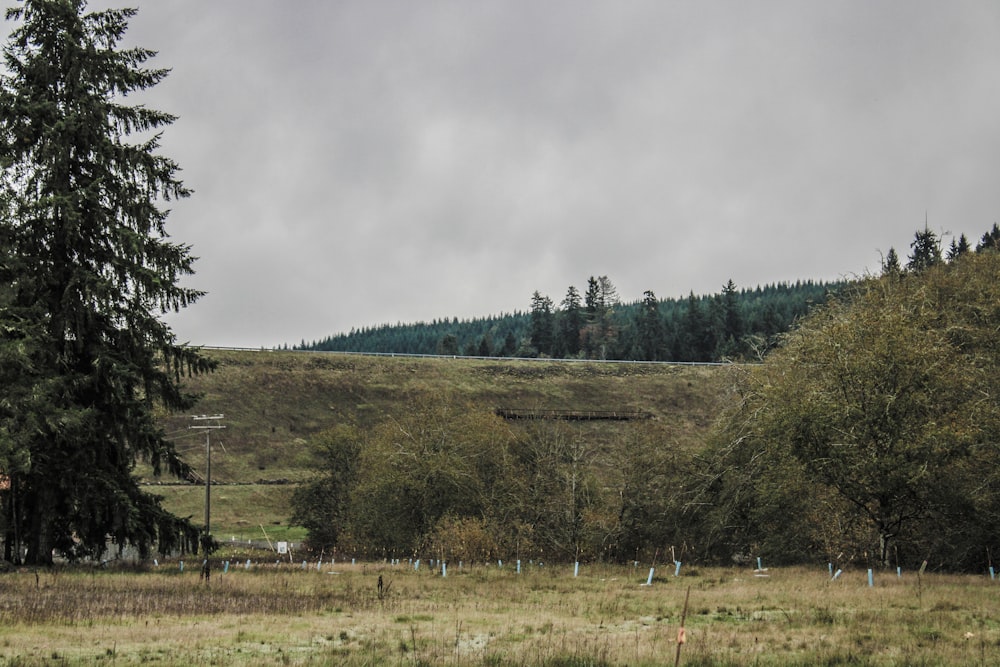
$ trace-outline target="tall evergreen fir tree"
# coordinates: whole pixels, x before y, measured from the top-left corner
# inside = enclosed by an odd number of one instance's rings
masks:
[[[579,292],[576,287],[570,286],[561,304],[561,309],[558,316],[558,334],[559,348],[557,352],[558,356],[574,357],[578,356],[581,347],[580,340],[580,332],[583,325],[583,309]]]
[[[540,355],[551,356],[553,350],[554,320],[553,304],[550,298],[535,291],[532,296],[531,309],[531,344]]]
[[[713,335],[714,329],[709,319],[709,314],[704,311],[701,304],[701,300],[691,292],[687,299],[687,306],[681,318],[678,335],[678,350],[675,354],[678,361],[699,362],[713,361],[717,335]]]
[[[954,261],[971,251],[971,245],[965,235],[961,234],[957,239],[953,238],[947,252],[946,257],[949,262]]]
[[[516,337],[512,331],[509,330],[504,338],[504,342],[498,356],[505,357],[511,357],[516,353],[517,347],[517,341]]]
[[[591,276],[588,280],[588,286],[585,298],[586,318],[587,322],[584,328],[582,346],[588,358],[596,358],[600,359],[615,358],[611,348],[617,333],[612,321],[614,310],[620,303],[617,290],[611,280],[606,275],[595,278]]]
[[[976,252],[989,251],[995,251],[1000,250],[1000,227],[995,222],[990,231],[985,233],[976,247]]]
[[[647,361],[661,361],[662,351],[665,345],[664,334],[664,327],[659,310],[659,301],[651,290],[644,291],[642,302],[636,316],[637,341],[635,358]]]
[[[454,333],[449,333],[444,335],[438,343],[437,354],[442,355],[454,356],[458,354],[459,350],[459,346],[457,337]]]
[[[731,278],[723,287],[721,298],[722,313],[720,348],[717,352],[720,357],[732,358],[740,356],[743,351],[744,319],[740,309],[739,294],[734,282]]]
[[[591,275],[588,279],[588,284],[585,296],[585,302],[586,312],[589,318],[593,318],[598,312],[600,305],[601,294],[598,279]]]
[[[488,331],[480,339],[477,348],[477,355],[481,357],[488,357],[493,356],[494,353],[492,341],[492,337]]]
[[[0,407],[0,464],[8,481],[3,492],[7,558],[35,564],[51,564],[55,550],[70,558],[102,555],[109,543],[137,545],[142,552],[197,545],[197,529],[163,509],[159,498],[141,489],[133,472],[138,460],[148,460],[155,473],[187,474],[188,468],[153,419],[156,405],[175,411],[191,407],[194,400],[180,388],[181,373],[208,371],[212,365],[195,350],[181,345],[160,316],[195,302],[203,293],[179,285],[180,277],[192,273],[191,247],[168,241],[162,202],[188,196],[173,161],[158,154],[158,131],[175,119],[168,114],[123,103],[127,95],[156,85],[168,71],[144,67],[154,52],[140,48],[117,48],[135,9],[117,9],[87,13],[85,0],[25,0],[5,15],[15,25],[4,50],[6,73],[0,80],[0,159],[4,168],[0,190],[0,356],[4,357]]]
[[[942,256],[939,237],[931,230],[925,226],[924,230],[916,232],[913,242],[911,243],[912,253],[908,258],[907,269],[914,272],[920,272],[941,262]]]
[[[898,255],[894,248],[890,247],[882,262],[882,275],[893,275],[898,276],[902,270]]]

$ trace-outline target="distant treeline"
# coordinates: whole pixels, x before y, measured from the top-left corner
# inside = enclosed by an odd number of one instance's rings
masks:
[[[529,311],[470,319],[445,319],[407,324],[386,324],[353,330],[311,343],[303,341],[296,349],[323,351],[411,354],[438,354],[489,357],[536,357],[649,361],[704,362],[757,358],[814,305],[825,302],[829,295],[841,291],[847,283],[803,281],[773,284],[752,289],[738,289],[730,279],[719,294],[662,300],[647,290],[640,301],[622,303],[612,282],[605,276],[589,278],[586,293],[571,286],[557,307],[552,300],[536,291],[532,296]]]

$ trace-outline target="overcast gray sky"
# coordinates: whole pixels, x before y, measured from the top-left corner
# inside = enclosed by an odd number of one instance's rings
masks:
[[[373,0],[137,0],[139,9],[125,41],[160,51],[153,65],[172,68],[172,75],[140,100],[180,117],[164,135],[163,152],[178,161],[194,197],[176,204],[168,223],[174,240],[193,244],[197,273],[188,283],[209,295],[169,321],[182,341],[206,345],[265,347],[309,341],[363,326],[527,310],[535,289],[559,302],[571,284],[585,290],[588,276],[608,275],[624,300],[638,300],[647,289],[664,298],[716,292],[731,278],[740,288],[801,279],[832,280],[878,270],[881,255],[892,245],[905,260],[913,234],[925,221],[946,239],[964,232],[974,244],[1000,216],[1000,6],[996,1],[819,1]]]

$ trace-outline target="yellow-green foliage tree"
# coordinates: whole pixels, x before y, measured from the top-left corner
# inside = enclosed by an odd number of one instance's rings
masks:
[[[350,536],[356,548],[371,550],[377,555],[404,557],[416,553],[440,521],[454,522],[456,518],[491,519],[492,509],[503,504],[498,498],[507,495],[508,467],[505,461],[512,435],[503,420],[488,412],[470,409],[456,399],[406,405],[397,414],[391,415],[364,436],[358,459],[358,475],[350,496]]]
[[[706,536],[721,550],[786,549],[796,554],[795,558],[826,557],[834,551],[886,566],[894,559],[940,559],[942,565],[971,567],[984,560],[996,537],[989,527],[998,503],[998,374],[1000,358],[1000,254],[968,253],[952,262],[861,281],[852,297],[832,301],[810,315],[759,368],[746,373],[739,385],[741,401],[719,428],[704,487]]]
[[[321,550],[335,546],[347,523],[350,497],[359,474],[359,461],[363,438],[358,428],[344,424],[318,434],[312,440],[312,448],[316,466],[316,477],[297,488],[292,497],[293,516],[291,520],[294,524],[303,526],[309,531],[309,542]]]
[[[672,543],[666,537],[676,535],[668,497],[684,490],[675,484],[678,453],[670,447],[668,426],[642,421],[623,428],[622,442],[603,442],[585,431],[586,426],[555,420],[541,420],[513,425],[480,406],[468,405],[455,396],[441,396],[438,401],[418,400],[401,406],[369,429],[342,426],[312,438],[318,474],[294,493],[292,522],[308,527],[311,548],[378,557],[433,557],[451,561],[629,559]]]

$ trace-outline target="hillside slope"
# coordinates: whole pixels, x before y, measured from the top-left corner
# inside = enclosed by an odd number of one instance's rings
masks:
[[[673,447],[696,445],[713,421],[728,382],[728,367],[625,363],[568,362],[360,356],[316,352],[238,351],[207,350],[205,354],[219,362],[215,373],[186,379],[185,388],[203,394],[193,414],[224,414],[224,430],[211,431],[213,484],[223,485],[212,496],[213,531],[221,535],[261,534],[257,525],[282,526],[291,512],[287,505],[293,484],[312,475],[309,437],[343,422],[369,427],[408,410],[411,405],[432,400],[461,403],[471,409],[491,412],[498,408],[586,411],[605,410],[644,412],[669,425]],[[190,415],[162,416],[163,426],[195,470],[204,471],[206,431],[189,429],[195,424]],[[205,496],[199,485],[162,486],[168,508],[180,514],[200,517]],[[601,438],[620,426],[614,422],[595,423],[582,430],[583,436]]]

